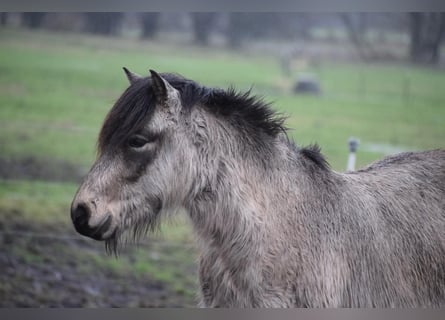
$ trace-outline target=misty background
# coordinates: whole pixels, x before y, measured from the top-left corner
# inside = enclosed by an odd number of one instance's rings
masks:
[[[28,13],[1,13],[0,25],[21,26],[27,28],[88,33],[118,37],[137,38],[142,40],[166,37],[179,43],[192,43],[202,46],[237,48],[246,48],[258,43],[252,50],[264,50],[271,53],[295,56],[309,56],[316,62],[324,59],[357,60],[368,62],[375,61],[392,61],[439,65],[444,63],[441,54],[441,46],[444,40],[445,24],[445,13],[438,12],[390,13],[214,13],[162,13],[158,12],[136,13],[45,13],[32,12]]]

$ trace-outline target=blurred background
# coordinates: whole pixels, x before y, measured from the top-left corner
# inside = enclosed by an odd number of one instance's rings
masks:
[[[299,146],[317,142],[335,170],[345,172],[348,156],[348,140],[352,137],[359,139],[356,168],[360,168],[386,155],[400,152],[445,147],[445,62],[444,51],[445,13],[165,13],[0,13],[0,271],[0,307],[64,307],[124,306],[191,307],[196,305],[198,253],[186,214],[163,224],[160,232],[122,250],[118,258],[106,255],[104,245],[76,234],[70,222],[69,207],[81,179],[94,161],[97,136],[106,113],[128,85],[122,67],[147,76],[149,67],[159,72],[177,72],[204,85],[226,88],[231,85],[241,90],[250,89],[272,102],[275,109],[288,115],[289,134]]]

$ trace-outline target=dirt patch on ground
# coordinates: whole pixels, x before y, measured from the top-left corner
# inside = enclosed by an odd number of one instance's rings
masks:
[[[65,161],[54,159],[41,159],[33,157],[16,158],[14,159],[0,157],[0,179],[24,179],[33,180],[56,181],[63,182],[65,181],[80,182],[86,173],[86,169],[74,164]]]
[[[194,248],[187,248],[182,244],[164,243],[160,241],[146,241],[138,246],[129,244],[121,252],[119,258],[105,254],[104,243],[85,238],[76,233],[69,220],[41,219],[32,213],[34,209],[33,205],[21,207],[24,201],[4,202],[8,204],[0,208],[0,307],[196,307],[197,274]],[[63,161],[30,157],[17,159],[0,158],[0,179],[11,179],[79,182],[86,173],[81,167]],[[48,205],[43,200],[34,205]],[[56,214],[58,209],[49,207]]]
[[[123,257],[118,259],[105,255],[103,243],[83,239],[75,235],[74,231],[64,230],[57,226],[31,225],[23,221],[8,218],[18,214],[17,212],[0,212],[2,219],[0,226],[0,292],[0,307],[191,307],[196,306],[196,299],[187,290],[195,292],[196,288],[190,286],[186,289],[176,287],[168,282],[154,279],[152,272],[138,273],[134,264],[138,263],[138,250],[130,248],[125,249],[125,259],[129,267],[112,266],[122,262]],[[194,264],[188,270],[184,269],[177,277],[184,277],[186,273],[195,276]]]

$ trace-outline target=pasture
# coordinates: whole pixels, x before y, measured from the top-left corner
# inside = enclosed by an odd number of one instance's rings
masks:
[[[74,231],[69,216],[69,206],[79,182],[95,159],[96,138],[105,115],[128,84],[122,69],[123,65],[137,73],[147,75],[150,68],[160,72],[176,72],[207,86],[227,88],[230,84],[243,91],[253,86],[252,92],[272,102],[275,109],[289,116],[287,123],[290,136],[299,146],[317,142],[333,168],[344,172],[348,153],[347,142],[351,135],[361,140],[357,157],[359,168],[388,154],[401,151],[443,148],[445,139],[445,71],[402,65],[376,64],[365,65],[325,62],[315,66],[307,66],[299,71],[317,73],[324,93],[320,96],[297,96],[290,93],[294,78],[283,75],[277,58],[259,53],[232,52],[218,48],[202,48],[165,41],[141,41],[133,39],[120,39],[70,34],[2,29],[0,34],[0,265],[4,271],[0,277],[1,306],[195,306],[197,254],[186,217],[182,216],[171,223],[163,225],[159,234],[144,241],[138,246],[128,245],[117,258],[105,254],[103,244],[83,238]]]

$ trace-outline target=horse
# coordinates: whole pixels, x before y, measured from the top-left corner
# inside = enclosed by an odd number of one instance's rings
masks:
[[[105,242],[107,250],[116,251],[129,235],[140,236],[157,228],[161,218],[185,209],[193,227],[200,251],[199,268],[200,298],[199,306],[204,307],[445,307],[445,150],[410,152],[389,156],[360,170],[341,173],[333,170],[317,145],[299,146],[288,137],[284,116],[273,110],[271,105],[250,92],[206,87],[176,74],[151,72],[145,78],[124,68],[130,84],[106,116],[98,138],[98,157],[78,189],[71,206],[71,218],[75,228],[82,235]]]

